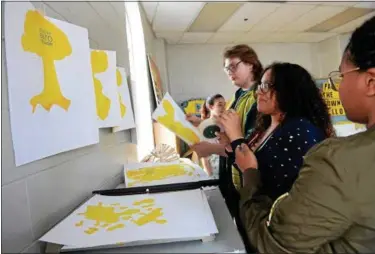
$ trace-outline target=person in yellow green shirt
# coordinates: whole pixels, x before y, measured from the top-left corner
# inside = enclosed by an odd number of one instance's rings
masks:
[[[263,67],[256,53],[252,48],[245,44],[239,44],[225,50],[223,57],[224,70],[228,77],[232,82],[238,88],[229,103],[228,109],[235,111],[241,117],[241,127],[244,137],[249,136],[255,126],[257,111],[255,93],[255,89],[261,78]],[[233,161],[229,161],[225,158],[221,156],[220,165],[220,187],[229,209],[233,217],[238,221],[239,217],[238,209],[239,203],[239,195],[238,190],[242,188],[242,174],[240,170],[233,166]],[[200,142],[191,148],[199,154],[206,154],[202,157],[207,157],[213,154],[220,154],[221,145],[204,142]],[[198,126],[201,120],[188,114],[187,119],[195,125]],[[223,134],[219,134],[219,138],[223,144],[227,138]],[[238,225],[241,234],[241,226]]]

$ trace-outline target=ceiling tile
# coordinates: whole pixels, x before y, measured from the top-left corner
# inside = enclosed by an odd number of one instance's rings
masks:
[[[197,16],[204,5],[204,2],[159,2],[155,17],[153,23],[153,29],[155,32],[162,31],[185,31],[190,25]]]
[[[281,29],[279,30],[286,31],[303,31],[330,18],[346,9],[348,7],[338,6],[325,6],[321,5],[316,7],[310,11],[298,18]]]
[[[236,41],[239,37],[243,36],[243,33],[239,32],[218,32],[211,36],[207,42],[207,43],[218,44],[230,44]]]
[[[375,1],[361,1],[360,3],[356,3],[354,6],[354,7],[361,8],[370,8],[375,9]]]
[[[276,10],[276,9],[282,5],[278,3],[246,3],[231,17],[227,21],[218,31],[223,32],[228,31],[226,32],[233,31],[248,31],[256,24],[261,20]],[[247,19],[246,21],[243,19]]]
[[[150,24],[152,24],[157,10],[158,2],[141,2],[146,14],[148,20]]]
[[[228,19],[228,18],[232,16],[234,12],[240,8],[244,3],[232,2],[215,2],[213,3],[208,3],[203,7],[198,16],[194,21],[190,27],[188,31],[191,32],[216,32]]]
[[[175,44],[179,42],[183,34],[183,32],[158,32],[155,34],[157,38],[163,38],[170,44]]]
[[[355,5],[356,1],[358,1],[359,0],[353,1],[348,1],[344,0],[346,1],[340,0],[324,0],[320,2],[321,5],[330,6],[344,6],[349,7]]]
[[[212,33],[207,33],[189,32],[185,32],[179,42],[179,44],[192,43],[206,43],[209,38],[214,34]]]
[[[333,33],[312,33],[306,32],[304,33],[297,33],[293,40],[296,42],[310,43],[319,42],[329,38],[337,34]]]
[[[265,37],[261,40],[264,42],[273,43],[281,43],[294,42],[294,38],[296,37],[297,33],[289,32],[273,32],[275,33],[270,33]]]
[[[339,33],[345,33],[352,32],[364,22],[370,18],[375,16],[375,11],[366,15],[356,19],[345,24],[330,31],[330,32]]]
[[[288,4],[283,4],[275,11],[255,25],[250,31],[276,31],[282,27],[298,18],[309,11],[315,7],[314,5],[308,5]]]
[[[326,32],[349,22],[356,19],[357,18],[365,15],[373,11],[373,9],[359,8],[350,7],[345,10],[330,18],[312,27],[307,30],[309,32]]]
[[[255,32],[251,31],[251,32],[246,33],[241,36],[237,39],[236,38],[235,43],[251,43],[262,42],[264,38],[268,36],[271,33],[267,32]]]

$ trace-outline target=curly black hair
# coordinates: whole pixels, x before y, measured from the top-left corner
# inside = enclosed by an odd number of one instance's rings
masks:
[[[286,118],[301,117],[308,119],[313,124],[324,131],[326,137],[331,137],[335,135],[328,109],[320,91],[309,72],[302,67],[296,64],[286,63],[280,63],[276,62],[265,68],[263,75],[267,70],[271,70],[272,83],[271,90],[272,92],[276,93],[276,98],[280,111],[284,113]],[[252,142],[253,144],[257,142],[265,131],[271,124],[271,115],[265,115],[259,112],[257,118],[254,131],[250,137],[250,140],[256,137]]]
[[[366,71],[367,69],[375,67],[375,16],[366,21],[352,33],[351,37],[345,51],[347,55],[349,61],[353,63],[355,66],[359,67],[361,71]]]

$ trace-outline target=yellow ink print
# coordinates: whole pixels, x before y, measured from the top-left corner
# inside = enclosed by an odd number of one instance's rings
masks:
[[[151,199],[146,199],[139,201],[134,202],[133,205],[137,206],[139,205],[148,204],[152,204],[154,203],[154,199],[153,199],[149,198]]]
[[[81,221],[75,224],[76,227],[81,227],[83,225],[84,221]]]
[[[120,209],[128,209],[128,207],[124,206],[126,207],[120,207]]]
[[[93,234],[99,231],[99,227],[104,229],[106,232],[113,231],[119,229],[125,228],[126,226],[124,222],[128,221],[140,226],[153,222],[160,224],[168,223],[165,219],[159,217],[163,216],[162,208],[155,208],[149,207],[147,213],[139,209],[130,208],[125,210],[116,211],[115,209],[121,209],[121,207],[118,207],[119,203],[115,203],[108,206],[104,206],[101,201],[96,205],[87,205],[85,213],[80,213],[78,214],[84,216],[86,220],[95,221],[95,225],[85,230],[84,233],[89,234]],[[133,204],[138,206],[141,205],[154,205],[155,199],[142,199],[144,200],[135,201]],[[83,220],[75,224],[77,227],[83,225],[84,221]]]
[[[122,119],[125,116],[126,112],[126,108],[125,104],[123,104],[121,95],[120,94],[119,92],[118,95],[119,99],[121,114]],[[122,76],[119,70],[117,68],[116,72],[117,80],[117,85],[120,86],[121,86],[122,82]]]
[[[123,228],[126,226],[123,224],[117,224],[111,227],[107,228],[107,231],[112,231],[118,229]]]
[[[44,74],[44,87],[41,93],[31,98],[30,103],[32,107],[32,112],[34,113],[38,104],[40,104],[45,110],[49,111],[53,105],[57,105],[68,111],[71,101],[62,94],[57,75],[54,61],[61,60],[72,54],[72,48],[66,34],[55,25],[49,21],[41,14],[37,11],[27,11],[24,26],[24,33],[22,36],[21,43],[24,51],[34,53],[42,58]]]
[[[201,140],[200,139],[195,132],[190,129],[186,127],[181,123],[175,120],[175,110],[170,102],[166,100],[165,99],[162,103],[164,109],[166,113],[166,115],[157,117],[157,121],[159,122],[169,129],[177,135],[189,142],[193,144],[197,143]]]
[[[93,74],[94,84],[95,95],[96,99],[97,113],[98,117],[102,120],[105,120],[108,116],[111,104],[111,103],[110,99],[106,96],[104,95],[103,90],[102,92],[103,88],[101,81],[95,77],[95,74],[105,72],[108,68],[108,57],[105,51],[92,51],[91,54],[91,62]]]
[[[189,172],[188,175],[191,176],[194,174],[191,172]]]
[[[83,232],[87,233],[85,234],[93,234],[97,232],[99,230],[96,228],[89,228]]]
[[[150,212],[141,217],[136,220],[133,220],[133,222],[139,226],[140,226],[153,222],[155,222],[159,224],[163,224],[167,222],[166,220],[159,220],[158,218],[162,216],[163,215],[161,207],[156,209],[154,209]]]
[[[134,170],[128,170],[126,173],[127,178],[133,180],[133,182],[131,182],[127,185],[130,187],[140,183],[149,183],[153,181],[160,180],[186,175],[190,173],[190,171],[195,171],[194,167],[187,164],[174,164],[172,165],[165,165],[149,167],[141,168]],[[189,171],[188,172],[185,168],[189,168]]]

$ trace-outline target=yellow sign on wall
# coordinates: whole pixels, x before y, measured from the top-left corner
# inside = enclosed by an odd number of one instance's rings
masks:
[[[333,116],[345,116],[345,112],[339,97],[339,95],[338,91],[333,90],[328,82],[325,82],[322,87],[322,94],[325,101],[328,107],[330,115]]]

